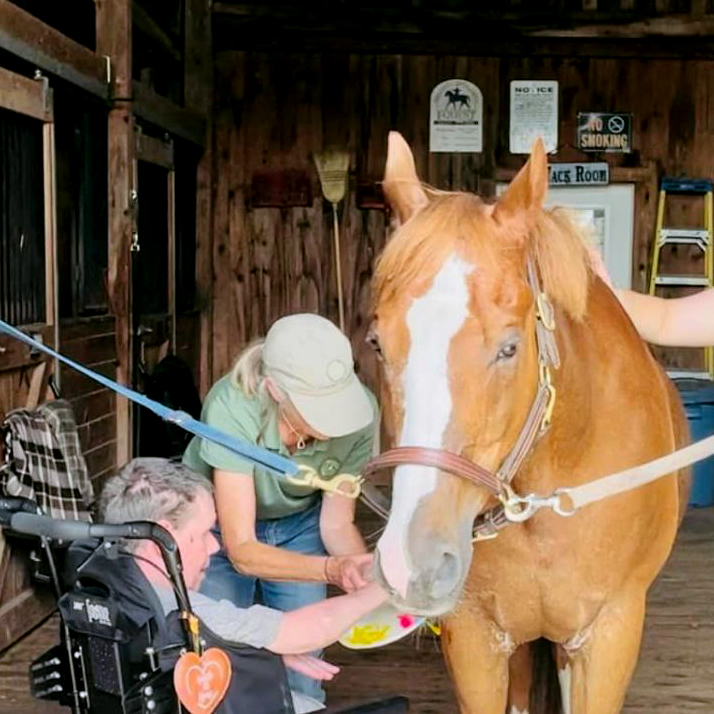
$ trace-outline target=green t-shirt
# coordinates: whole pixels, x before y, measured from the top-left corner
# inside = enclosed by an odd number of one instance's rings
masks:
[[[311,440],[303,450],[290,454],[280,439],[276,413],[271,417],[263,429],[264,410],[259,397],[247,397],[242,390],[231,383],[230,375],[226,375],[215,383],[206,397],[202,411],[202,421],[242,440],[290,458],[296,463],[311,466],[325,479],[344,473],[358,474],[372,455],[375,427],[374,423],[359,431],[348,435],[323,441]],[[254,476],[256,499],[256,518],[261,520],[279,518],[306,510],[318,500],[319,493],[316,489],[290,484],[285,479],[245,459],[224,447],[194,436],[183,455],[183,462],[193,469],[211,478],[213,469],[225,470]],[[373,394],[367,389],[377,419],[378,411],[377,402]]]

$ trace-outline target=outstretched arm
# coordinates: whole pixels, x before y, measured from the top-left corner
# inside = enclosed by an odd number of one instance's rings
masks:
[[[644,295],[628,290],[615,289],[615,293],[640,334],[646,341],[662,346],[703,347],[714,345],[714,287],[682,298],[672,298],[666,299],[648,295]]]
[[[606,284],[612,289],[643,339],[651,343],[664,346],[703,347],[714,345],[714,288],[710,288],[698,293],[684,297],[667,299],[639,293],[629,290],[614,288],[601,256],[597,250],[591,248],[589,252],[593,269]]]
[[[366,614],[387,601],[387,595],[376,583],[371,583],[360,590],[352,593],[327,599],[283,614],[278,632],[275,639],[265,647],[278,654],[300,654],[324,647],[335,642],[351,625]]]

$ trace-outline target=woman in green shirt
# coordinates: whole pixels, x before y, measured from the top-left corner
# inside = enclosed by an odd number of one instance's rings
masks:
[[[328,582],[350,592],[363,586],[373,559],[353,521],[355,500],[339,495],[324,495],[316,489],[293,485],[216,444],[196,437],[189,444],[182,460],[190,467],[213,477],[221,551],[212,557],[201,591],[214,599],[226,599],[243,608],[257,601],[285,612],[324,599]],[[202,421],[237,437],[293,459],[296,463],[310,465],[325,479],[344,473],[358,474],[371,456],[378,412],[376,400],[354,374],[353,357],[349,340],[330,321],[313,314],[297,314],[277,320],[263,340],[248,347],[239,357],[232,371],[215,383],[204,401]],[[303,678],[292,685],[312,696],[323,697],[318,683]]]

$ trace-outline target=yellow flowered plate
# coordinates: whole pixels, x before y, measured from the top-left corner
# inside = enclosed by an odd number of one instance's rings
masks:
[[[362,618],[346,632],[342,636],[339,640],[340,644],[350,649],[368,649],[384,646],[402,638],[411,633],[425,622],[424,618],[398,612],[393,606],[388,603],[367,614]]]

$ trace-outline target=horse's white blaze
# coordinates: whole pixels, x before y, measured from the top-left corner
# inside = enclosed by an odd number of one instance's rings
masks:
[[[468,313],[469,294],[466,278],[474,267],[454,255],[445,262],[427,293],[413,302],[407,313],[407,325],[410,337],[410,349],[402,380],[404,407],[404,420],[398,446],[441,447],[445,431],[451,418],[452,406],[448,369],[448,357],[451,341],[463,325]],[[410,465],[397,467],[394,477],[391,512],[388,524],[378,546],[382,569],[391,586],[405,598],[410,572],[410,565],[406,546],[409,526],[413,513],[420,501],[436,488],[437,472],[434,468]]]
[[[568,664],[565,668],[558,670],[558,678],[560,686],[563,714],[571,714],[571,668]]]
[[[528,710],[527,709],[521,710],[514,706],[512,706],[510,712],[510,714],[528,714]]]

